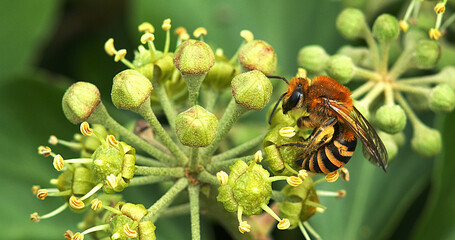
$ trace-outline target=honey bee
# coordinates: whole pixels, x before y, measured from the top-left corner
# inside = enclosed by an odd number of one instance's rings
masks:
[[[289,83],[285,78],[274,76],[270,76],[273,78],[279,78],[288,83],[288,88],[286,92],[281,95],[280,99],[275,106],[272,112],[272,116],[279,102],[282,100],[282,109],[284,114],[296,109],[306,109],[308,115],[302,116],[296,121],[299,128],[309,128],[313,130],[309,137],[303,142],[284,144],[278,147],[289,146],[295,146],[304,148],[303,153],[295,160],[297,164],[301,165],[303,169],[317,173],[330,173],[344,166],[351,158],[356,148],[358,138],[362,142],[364,151],[369,161],[379,166],[385,171],[387,166],[388,160],[387,152],[383,143],[374,129],[371,125],[354,106],[351,98],[349,89],[331,78],[326,76],[315,77],[311,82],[308,78],[304,78],[294,77]]]

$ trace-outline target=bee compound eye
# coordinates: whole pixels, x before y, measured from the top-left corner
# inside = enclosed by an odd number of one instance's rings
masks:
[[[283,113],[285,113],[285,114],[292,109],[296,107],[298,103],[303,96],[303,94],[299,91],[294,91],[290,97],[283,103]]]

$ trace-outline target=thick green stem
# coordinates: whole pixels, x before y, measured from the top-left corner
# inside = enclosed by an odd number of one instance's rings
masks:
[[[371,53],[373,57],[375,69],[378,73],[379,72],[380,64],[380,58],[379,53],[378,46],[369,27],[365,21],[364,26],[364,38],[368,45]]]
[[[171,181],[175,179],[176,178],[171,177],[155,176],[135,176],[130,182],[130,186],[134,186],[147,185],[160,182]]]
[[[200,222],[199,213],[200,209],[199,204],[199,185],[189,185],[188,187],[190,204],[191,224],[192,240],[199,240],[200,238]]]
[[[168,209],[164,210],[160,216],[160,218],[171,217],[185,215],[190,213],[190,205],[189,203],[185,203],[177,206],[169,207]]]
[[[167,95],[165,87],[161,85],[158,81],[153,81],[153,83],[154,91],[159,99],[159,101],[166,117],[173,132],[175,132],[175,119],[177,115],[177,112],[173,104]]]
[[[145,175],[162,176],[179,177],[183,177],[185,174],[185,169],[181,167],[170,168],[162,167],[154,167],[140,166],[136,166],[135,176],[136,175]]]
[[[414,49],[410,47],[406,47],[392,67],[388,75],[388,78],[392,79],[396,79],[409,69],[415,65],[412,60]]]
[[[381,77],[379,74],[373,71],[359,67],[355,67],[355,77],[357,78],[376,81],[381,81],[382,78]]]
[[[219,122],[217,131],[217,135],[214,140],[203,152],[203,159],[209,159],[211,155],[215,152],[219,145],[221,141],[230,130],[240,117],[250,109],[248,109],[236,103],[233,97],[226,110],[221,118]]]
[[[181,178],[156,202],[148,209],[148,213],[143,219],[144,221],[149,220],[153,222],[155,222],[160,215],[163,210],[164,210],[172,203],[176,196],[188,186],[188,179],[186,178]]]
[[[199,148],[193,148],[191,149],[190,164],[190,171],[192,172],[196,172],[198,168],[199,164]]]
[[[244,156],[242,157],[225,160],[221,161],[213,162],[208,165],[206,167],[209,172],[217,171],[218,170],[227,168],[232,165],[235,164],[236,161],[239,160],[246,162],[247,162],[254,159],[254,155],[247,155],[249,156]]]
[[[124,140],[129,144],[144,151],[153,157],[167,164],[172,163],[170,162],[176,161],[172,157],[166,154],[125,128],[117,122],[109,115],[104,106],[101,102],[87,121],[94,124],[101,124],[119,134],[122,140]]]
[[[136,154],[136,161],[135,163],[137,164],[149,166],[156,167],[164,167],[165,165],[165,164],[161,162],[154,159],[150,158],[140,155]]]
[[[369,91],[370,91],[370,89],[374,87],[376,83],[371,81],[368,82],[364,84],[353,91],[352,90],[351,97],[351,98],[356,99],[363,95]]]
[[[198,180],[202,182],[211,184],[217,187],[220,186],[220,183],[216,176],[213,175],[208,172],[209,171],[203,170],[205,171],[200,172],[198,176]]]
[[[441,72],[433,75],[422,76],[408,78],[398,79],[397,78],[397,83],[404,84],[415,85],[434,84],[442,83],[447,82],[447,79],[442,77],[441,75],[445,74]]]
[[[378,84],[376,84],[375,88],[368,93],[361,101],[365,103],[366,106],[368,106],[383,92],[384,88],[384,84],[380,83]]]
[[[424,87],[414,86],[405,84],[395,83],[397,84],[393,84],[392,86],[394,90],[416,94],[420,94],[426,96],[427,96],[431,93],[431,89]]]
[[[257,147],[263,141],[265,134],[262,134],[238,146],[215,156],[213,156],[212,161],[213,162],[221,161],[236,157],[244,152],[249,150],[253,148],[253,147]]]
[[[198,100],[200,87],[206,75],[206,73],[202,74],[182,74],[182,77],[188,86],[189,98],[190,105],[193,106],[198,105]]]
[[[382,76],[384,76],[387,74],[388,66],[388,62],[390,47],[391,44],[390,41],[385,42],[381,43],[381,56],[380,67],[379,71]]]
[[[204,94],[205,104],[205,109],[210,112],[213,112],[215,105],[219,95],[221,94],[221,92],[217,90],[210,88],[212,89],[207,89],[206,91],[202,91],[206,94]]]
[[[178,163],[182,165],[188,161],[187,156],[179,148],[173,141],[166,132],[156,117],[151,107],[150,102],[150,97],[149,99],[140,106],[136,111],[142,116],[146,119],[146,120],[151,126],[154,131],[158,136],[162,142],[176,158]]]

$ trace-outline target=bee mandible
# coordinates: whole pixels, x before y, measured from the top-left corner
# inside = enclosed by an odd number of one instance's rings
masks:
[[[304,148],[303,153],[295,160],[297,164],[301,165],[303,169],[317,173],[330,173],[344,166],[351,158],[355,150],[358,138],[362,142],[364,151],[369,161],[377,165],[386,171],[388,161],[388,157],[386,149],[383,143],[374,129],[361,113],[354,106],[349,89],[330,77],[324,76],[320,76],[316,77],[311,81],[307,78],[294,77],[289,83],[285,78],[274,76],[268,77],[281,79],[288,83],[288,88],[286,92],[282,94],[274,108],[271,117],[282,99],[282,108],[284,114],[296,109],[306,109],[308,115],[302,116],[296,121],[299,128],[309,128],[313,130],[309,137],[303,142],[284,144],[278,147],[287,146],[295,146]]]

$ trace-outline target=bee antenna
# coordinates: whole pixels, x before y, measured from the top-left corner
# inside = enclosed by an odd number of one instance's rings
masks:
[[[286,78],[279,76],[266,76],[269,78],[281,79],[282,80],[285,82],[287,83],[285,84],[289,84],[288,80]]]
[[[277,102],[274,107],[272,111],[270,116],[269,117],[268,123],[269,125],[271,124],[272,116],[273,116],[275,111],[277,110],[275,109],[279,106],[278,105],[286,94],[286,92],[282,94]]]

